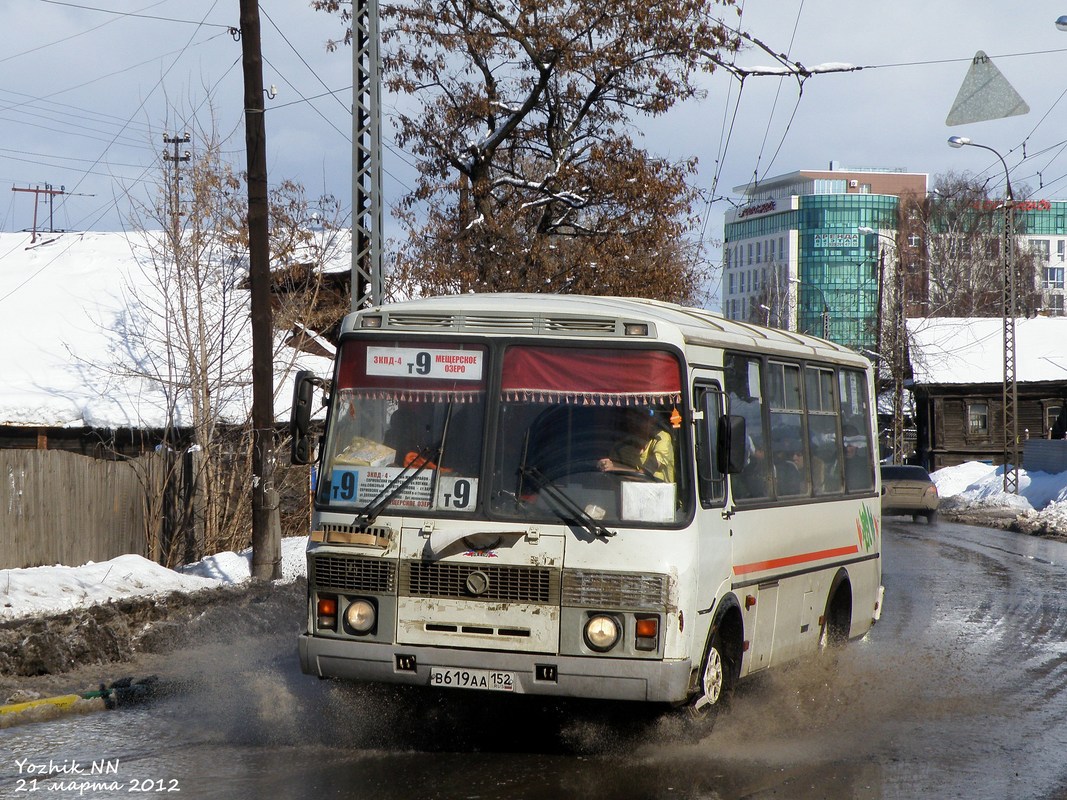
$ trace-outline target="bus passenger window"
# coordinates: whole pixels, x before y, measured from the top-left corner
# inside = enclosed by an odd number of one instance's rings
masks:
[[[777,496],[798,496],[808,494],[810,482],[809,466],[805,454],[803,407],[801,400],[800,367],[794,364],[770,363],[768,369],[771,428],[771,442]]]
[[[863,373],[853,370],[840,370],[839,383],[844,453],[844,471],[846,488],[849,493],[860,493],[872,491],[874,484],[874,465],[869,422],[869,409],[867,381]]]
[[[809,366],[806,370],[806,394],[809,450],[814,494],[819,495],[838,494],[844,490],[842,463],[842,452],[837,414],[836,394],[833,370]]]

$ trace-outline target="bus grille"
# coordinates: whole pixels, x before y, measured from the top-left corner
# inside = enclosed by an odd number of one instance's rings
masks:
[[[353,558],[338,556],[320,556],[311,558],[312,582],[316,587],[327,587],[347,591],[353,591],[383,594],[392,594],[395,590],[395,563],[381,559]]]
[[[404,561],[401,568],[401,594],[413,597],[430,597],[497,602],[514,602],[538,604],[558,603],[559,589],[559,571],[546,568],[519,566]],[[469,587],[470,582],[476,585],[485,584],[485,590],[476,595]],[[481,572],[486,580],[467,580],[475,572]]]
[[[566,570],[563,576],[562,604],[566,606],[592,608],[606,608],[645,611],[661,611],[668,606],[668,576],[642,573],[598,572],[583,570]]]

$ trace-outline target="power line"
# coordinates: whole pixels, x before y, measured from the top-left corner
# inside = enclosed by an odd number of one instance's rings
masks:
[[[120,17],[149,19],[174,23],[195,25],[199,27],[212,27],[223,28],[229,31],[235,30],[236,26],[208,22],[165,17],[152,15],[148,15],[136,12],[125,12],[108,9],[77,4],[60,0],[39,0],[42,2],[54,5],[64,6],[78,9],[110,14]],[[164,4],[160,2],[148,7]]]

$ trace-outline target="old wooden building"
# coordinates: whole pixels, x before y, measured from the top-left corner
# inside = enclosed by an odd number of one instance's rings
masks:
[[[1002,463],[1005,443],[1003,415],[1004,353],[1003,321],[999,318],[935,318],[907,320],[917,432],[917,459],[931,470],[971,461]],[[1018,428],[1020,439],[1048,437],[1067,399],[1067,317],[1040,317],[1016,321],[1016,379]]]

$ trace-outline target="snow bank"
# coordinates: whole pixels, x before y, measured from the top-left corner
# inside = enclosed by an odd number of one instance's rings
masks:
[[[1067,533],[1067,473],[1052,474],[1019,470],[1018,494],[1005,493],[1003,489],[1003,468],[979,462],[969,462],[962,465],[935,471],[931,476],[943,501],[949,499],[953,510],[1008,510],[1026,516],[1030,522]]]
[[[170,570],[138,555],[125,555],[100,563],[90,563],[78,567],[58,566],[0,570],[0,621],[59,613],[124,598],[161,596],[174,592],[189,592],[243,582],[250,579],[251,549],[238,554],[232,552],[213,555],[178,571]],[[288,582],[304,575],[307,537],[291,537],[282,540],[282,580]]]

